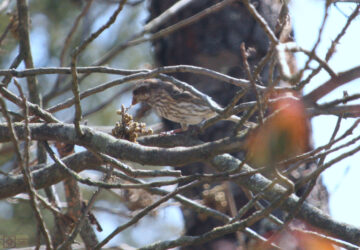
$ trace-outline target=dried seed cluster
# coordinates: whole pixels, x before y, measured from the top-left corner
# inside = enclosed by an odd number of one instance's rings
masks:
[[[122,105],[120,110],[117,111],[117,114],[121,116],[121,120],[115,124],[115,126],[112,130],[112,135],[116,137],[117,138],[125,139],[132,142],[135,142],[139,135],[149,135],[153,134],[153,133],[152,129],[147,129],[145,123],[141,123],[135,122],[134,123],[133,118],[130,114],[126,113],[127,109]]]
[[[211,188],[210,185],[206,184],[204,186],[204,191],[202,192],[203,200],[204,205],[208,206],[224,213],[226,213],[228,209],[228,203],[226,198],[225,191],[223,185],[218,185]],[[202,215],[201,214],[200,219],[206,219],[206,215]]]
[[[146,191],[141,189],[126,189],[128,190],[123,190],[121,194],[125,201],[126,201],[125,204],[129,210],[134,211],[145,208],[146,207],[151,205],[154,201],[154,196],[150,194]]]

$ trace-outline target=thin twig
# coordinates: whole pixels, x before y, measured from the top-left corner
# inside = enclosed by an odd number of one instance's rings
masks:
[[[182,20],[172,25],[161,30],[146,38],[138,38],[141,36],[142,32],[134,36],[134,38],[129,40],[124,43],[118,45],[112,49],[102,58],[98,61],[93,64],[96,65],[102,65],[107,62],[120,52],[129,47],[133,46],[149,41],[153,41],[163,37],[172,33],[178,30],[196,22],[222,9],[236,0],[225,0],[211,6],[192,16],[188,18]]]
[[[60,56],[60,66],[61,68],[64,64],[64,62],[65,54],[68,49],[72,38],[75,33],[75,32],[79,25],[80,21],[86,14],[89,10],[94,0],[88,0],[82,10],[76,18],[74,22],[73,21],[73,25],[69,31],[65,39],[64,45],[61,51]],[[55,85],[55,88],[57,88],[59,83],[58,84],[58,79]]]
[[[17,136],[14,129],[12,122],[9,115],[8,116],[6,104],[3,98],[0,98],[0,104],[2,112],[7,122],[9,128],[10,134],[11,139],[15,148],[15,152],[17,156],[18,160],[23,176],[25,182],[29,193],[30,199],[30,203],[32,207],[40,229],[45,239],[46,244],[48,249],[52,249],[52,242],[48,231],[39,209],[36,198],[35,192],[36,192],[33,186],[32,182],[32,178],[29,169],[29,150],[28,148],[31,140],[29,126],[27,118],[25,121],[25,148],[26,146],[24,158],[21,156],[20,149]],[[21,88],[19,84],[15,80],[15,85],[18,87],[21,97],[23,100],[23,106],[26,118],[28,117],[26,101]]]
[[[77,67],[77,74],[83,74],[98,73],[120,75],[125,75],[127,76],[138,73],[155,73],[159,74],[176,73],[191,73],[203,75],[231,84],[235,86],[246,88],[250,86],[250,82],[248,80],[244,79],[235,78],[217,71],[202,67],[191,65],[176,65],[174,66],[166,66],[155,68],[151,70],[147,69],[131,70],[120,69],[103,66],[97,66]],[[55,74],[71,74],[71,67],[43,67],[41,68],[37,68],[21,70],[12,69],[0,69],[0,75],[17,77],[20,78],[34,75]],[[265,87],[257,84],[258,91],[265,91]]]
[[[299,46],[296,43],[292,42],[288,42],[290,43],[280,44],[276,46],[277,52],[278,50],[279,63],[284,64],[281,62],[285,61],[287,51],[288,52],[302,52],[308,56],[310,60],[315,60],[319,63],[320,67],[327,71],[329,75],[333,78],[337,78],[337,75],[331,68],[326,61],[322,60],[319,56],[317,56],[315,52],[311,51],[309,51]],[[286,77],[290,78],[291,77],[291,73],[284,73]],[[282,66],[283,69],[286,66]],[[303,73],[299,73],[297,74],[301,74]]]
[[[291,211],[285,220],[285,223],[284,228],[288,227],[288,226],[292,219],[296,216],[299,211],[301,206],[305,201],[308,196],[314,187],[316,183],[318,176],[314,176],[314,178],[309,182],[308,186],[303,194],[299,200],[297,205],[295,207],[292,212]],[[339,132],[340,126],[342,119],[343,118],[339,117],[331,137],[327,147],[324,149],[330,149],[331,146],[333,141],[334,141],[337,134]],[[318,165],[320,166],[324,164],[325,159],[327,155],[325,155],[320,158]]]
[[[296,232],[296,231],[310,235],[310,237],[315,237],[320,239],[320,241],[319,242],[324,240],[327,242],[335,245],[348,250],[358,250],[359,248],[359,246],[354,245],[344,241],[339,240],[330,236],[324,235],[318,232],[311,231],[302,229],[294,228],[296,229],[291,229]]]
[[[266,21],[258,12],[254,6],[248,1],[250,0],[242,0],[245,6],[253,17],[260,25],[269,39],[273,44],[278,44],[279,42],[276,36]]]
[[[121,0],[118,7],[113,14],[105,24],[96,31],[89,36],[89,38],[84,41],[77,47],[75,49],[72,54],[71,60],[72,82],[72,91],[74,96],[75,112],[75,116],[74,123],[78,136],[83,136],[83,132],[81,130],[80,126],[80,122],[82,118],[82,113],[80,99],[80,95],[77,71],[76,69],[77,65],[77,58],[82,51],[94,40],[105,30],[111,26],[115,21],[120,12],[122,11],[123,7],[127,0]]]
[[[145,247],[139,248],[143,250],[148,249],[166,249],[175,247],[179,246],[183,246],[201,244],[209,241],[215,238],[234,232],[238,230],[243,230],[247,226],[251,226],[259,220],[265,217],[274,209],[278,206],[281,202],[283,198],[281,195],[279,198],[274,201],[266,208],[264,210],[255,212],[247,218],[241,221],[214,228],[210,231],[206,233],[199,236],[183,236],[177,239],[173,240],[164,241],[157,243],[152,244]]]
[[[215,107],[214,106],[214,102],[210,100],[208,96],[197,90],[190,85],[178,80],[173,77],[168,77],[162,74],[159,75],[159,69],[154,69],[156,70],[151,70],[147,72],[143,72],[135,73],[131,75],[123,77],[123,78],[110,81],[89,89],[79,94],[80,100],[95,94],[103,91],[107,89],[127,82],[132,81],[143,79],[150,78],[157,76],[172,82],[179,87],[187,90],[199,97],[208,103],[208,105],[216,109],[220,109]],[[75,98],[72,97],[46,110],[51,113],[56,112],[65,108],[72,106],[75,102]]]
[[[339,44],[341,39],[345,34],[350,25],[357,16],[358,16],[360,8],[360,5],[357,5],[357,6],[353,12],[348,18],[346,23],[341,31],[337,36],[332,42],[330,47],[325,57],[325,61],[328,62],[334,53],[335,51],[336,46]],[[312,72],[308,77],[300,82],[296,88],[298,89],[302,89],[307,83],[311,81],[312,78],[320,72],[321,68],[321,65],[314,70]]]
[[[344,104],[350,101],[352,101],[360,98],[360,94],[355,94],[353,95],[345,96],[339,99],[337,99],[327,102],[323,103],[320,105],[318,105],[318,108],[321,109],[325,109],[330,107],[335,106],[339,104]]]
[[[180,187],[169,193],[158,200],[151,205],[143,209],[134,216],[131,220],[124,224],[118,227],[101,242],[93,249],[100,249],[114,237],[119,233],[137,222],[142,218],[148,214],[149,212],[168,200],[175,196],[175,195],[185,191],[196,186],[203,184],[203,182],[199,181],[194,181],[190,183]]]
[[[166,177],[164,176],[171,177],[181,177],[181,171],[175,170],[135,170],[127,165],[108,155],[89,149],[92,152],[100,157],[102,161],[109,164],[130,176],[131,176],[135,178],[154,177]]]
[[[170,19],[180,11],[188,6],[194,2],[196,2],[193,0],[179,0],[169,8],[161,13],[160,15],[149,22],[144,26],[142,33],[147,33],[152,31],[156,29],[166,22]]]
[[[6,27],[3,33],[1,34],[0,39],[0,47],[2,42],[6,37],[6,36],[13,26],[15,22],[16,19],[15,18],[11,18],[9,23]]]
[[[139,38],[143,35],[143,31],[135,35],[130,39],[123,43],[118,45],[112,49],[102,58],[97,62],[92,65],[102,65],[110,60],[120,52],[129,47],[137,45],[148,41],[152,41],[160,38],[170,34],[199,20],[215,12],[220,10],[229,4],[236,0],[225,0],[210,7],[198,13],[193,16],[183,20],[169,27],[163,29],[159,31],[147,38]],[[70,89],[71,84],[66,84],[66,87],[58,92],[52,90],[44,99],[46,103],[49,99],[61,93],[65,92]],[[85,75],[79,80],[83,80],[87,75]],[[167,20],[165,17],[162,21]],[[181,8],[177,8],[178,12]],[[160,25],[161,23],[157,24]]]
[[[20,39],[19,40],[20,45],[19,48],[19,52],[24,60],[26,68],[34,68],[33,60],[31,52],[30,40],[29,29],[29,14],[27,2],[26,0],[17,0],[17,6],[18,18],[19,22],[18,29]],[[35,76],[27,76],[28,89],[30,98],[30,102],[37,104],[40,104],[40,99],[37,80]]]
[[[330,4],[329,5],[330,1],[326,1],[325,6],[324,16],[318,33],[318,37],[310,53],[309,52],[309,57],[304,66],[299,72],[299,75],[302,76],[305,70],[308,69],[311,62],[315,54],[317,48],[320,43],[322,34],[328,17]],[[302,88],[304,85],[303,83]]]
[[[201,128],[201,131],[203,131],[207,128],[214,124],[218,121],[224,119],[225,119],[237,113],[238,113],[236,109],[233,109],[237,102],[247,93],[248,89],[243,89],[245,90],[238,91],[228,105],[219,113],[216,116],[205,121]]]
[[[97,197],[100,193],[102,189],[99,187],[92,196],[89,201],[85,209],[83,210],[81,215],[79,219],[76,223],[71,233],[65,240],[57,249],[62,249],[66,248],[71,244],[72,244],[75,239],[77,235],[81,229],[90,210],[94,204],[95,201]],[[103,181],[106,183],[110,178],[112,172],[112,168],[107,171]]]
[[[262,103],[262,99],[258,91],[257,90],[255,80],[253,76],[251,71],[250,66],[247,59],[248,57],[245,46],[245,43],[241,43],[240,48],[240,49],[242,56],[244,68],[252,86],[255,93],[256,98],[257,102],[257,105],[259,113],[259,122],[261,126],[263,123],[264,116],[264,112]]]
[[[44,121],[51,123],[53,122],[57,123],[61,123],[61,121],[56,118],[50,113],[45,110],[41,109],[39,105],[31,103],[27,101],[26,100],[26,104],[31,112],[31,113],[36,115],[41,118],[45,120]],[[10,101],[14,103],[19,106],[23,105],[22,104],[22,102],[21,98],[20,98],[13,93],[8,90],[8,89],[4,87],[0,87],[0,92],[2,95],[4,97]]]
[[[317,176],[330,167],[336,163],[342,160],[359,152],[360,150],[360,146],[357,147],[342,154],[328,162],[327,163],[320,166],[309,175],[301,179],[299,183],[296,183],[296,186],[301,186],[309,181],[315,177],[313,176]]]
[[[80,21],[86,14],[89,10],[93,2],[93,0],[92,0],[87,1],[87,2],[82,10],[76,18],[70,30],[65,39],[64,45],[60,53],[60,66],[64,66],[65,54],[67,50],[70,45],[71,40],[75,32],[79,25]],[[58,76],[55,82],[55,84],[52,90],[52,92],[56,92],[58,90],[60,83],[60,76]]]

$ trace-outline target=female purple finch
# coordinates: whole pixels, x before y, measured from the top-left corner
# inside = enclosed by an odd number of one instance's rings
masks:
[[[188,126],[198,124],[215,116],[217,113],[211,109],[205,101],[191,93],[183,90],[177,87],[172,83],[155,79],[148,79],[143,81],[140,85],[133,90],[133,94],[132,105],[142,102],[146,103],[152,107],[156,111],[158,115],[174,122],[180,123],[183,131],[187,130]],[[239,117],[233,115],[226,119],[236,122],[240,121]]]

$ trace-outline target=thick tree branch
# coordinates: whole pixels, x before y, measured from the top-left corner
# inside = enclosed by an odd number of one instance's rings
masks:
[[[63,169],[56,164],[48,164],[50,165],[41,164],[36,166],[36,170],[32,171],[33,184],[36,189],[39,189],[47,187],[57,183],[71,176]],[[86,169],[96,169],[101,163],[97,157],[92,154],[88,152],[82,152],[65,158],[64,163],[76,172],[80,172]],[[15,176],[0,176],[0,199],[8,198],[18,194],[26,191],[26,183],[25,183],[22,175],[17,175]]]
[[[168,148],[148,147],[144,146],[124,140],[117,139],[109,135],[89,128],[85,126],[81,126],[84,135],[81,139],[76,136],[74,126],[67,124],[30,124],[29,127],[31,132],[31,136],[33,140],[59,141],[71,144],[75,144],[88,147],[96,151],[104,153],[117,158],[149,165],[159,165],[163,166],[168,165],[178,166],[197,161],[204,161],[218,154],[229,152],[234,152],[239,151],[244,147],[243,136],[238,136],[222,139],[216,141],[190,147],[180,147]],[[6,124],[0,124],[0,142],[10,141],[9,130]],[[14,128],[20,140],[24,140],[24,125],[16,123]]]
[[[350,225],[336,221],[332,219],[313,206],[305,202],[301,207],[297,217],[304,220],[311,225],[339,239],[358,245],[360,244],[360,229]],[[66,172],[56,164],[52,164],[33,171],[34,186],[38,189],[58,183],[69,176]],[[68,167],[77,172],[87,169],[98,169],[98,165],[102,163],[92,153],[86,152],[81,152],[65,158],[62,160]],[[21,175],[15,176],[0,177],[0,199],[13,196],[26,190],[26,186]],[[245,186],[255,193],[259,192],[272,182],[259,174],[248,177],[240,177],[238,181],[240,184]],[[211,162],[214,167],[219,171],[228,171],[229,169],[236,168],[242,162],[226,153],[215,157]],[[271,201],[286,193],[286,189],[276,184],[271,190],[267,191],[264,195],[266,199]],[[283,203],[282,208],[288,211],[292,211],[295,207],[299,199],[296,195],[292,195]],[[249,166],[244,165],[241,171],[245,172],[254,171]]]
[[[304,95],[304,100],[309,103],[316,103],[318,100],[334,90],[335,89],[349,82],[358,78],[360,78],[360,66],[359,66],[343,72],[339,73],[338,72],[338,77],[332,78],[317,88],[315,89],[305,96]]]
[[[318,209],[306,202],[304,202],[300,209],[299,213],[295,217],[302,219],[307,223],[335,237],[356,245],[360,245],[360,229],[351,225],[333,220],[331,217],[325,214]],[[269,185],[271,181],[259,174],[255,174],[249,178],[241,178],[241,184],[245,186],[255,193],[261,192],[264,188]],[[216,156],[212,161],[213,166],[219,171],[224,171],[239,166],[241,161],[229,155],[225,154],[225,155]],[[285,188],[276,184],[273,188],[266,192],[264,196],[270,201],[275,199],[286,192]],[[299,199],[296,195],[292,195],[282,204],[282,208],[288,211],[293,211]],[[244,165],[242,170],[247,172],[253,170],[253,169],[246,165]]]

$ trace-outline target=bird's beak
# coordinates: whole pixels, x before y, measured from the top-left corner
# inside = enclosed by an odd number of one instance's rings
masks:
[[[138,100],[133,96],[132,101],[132,105],[131,103],[132,106],[138,103]]]

